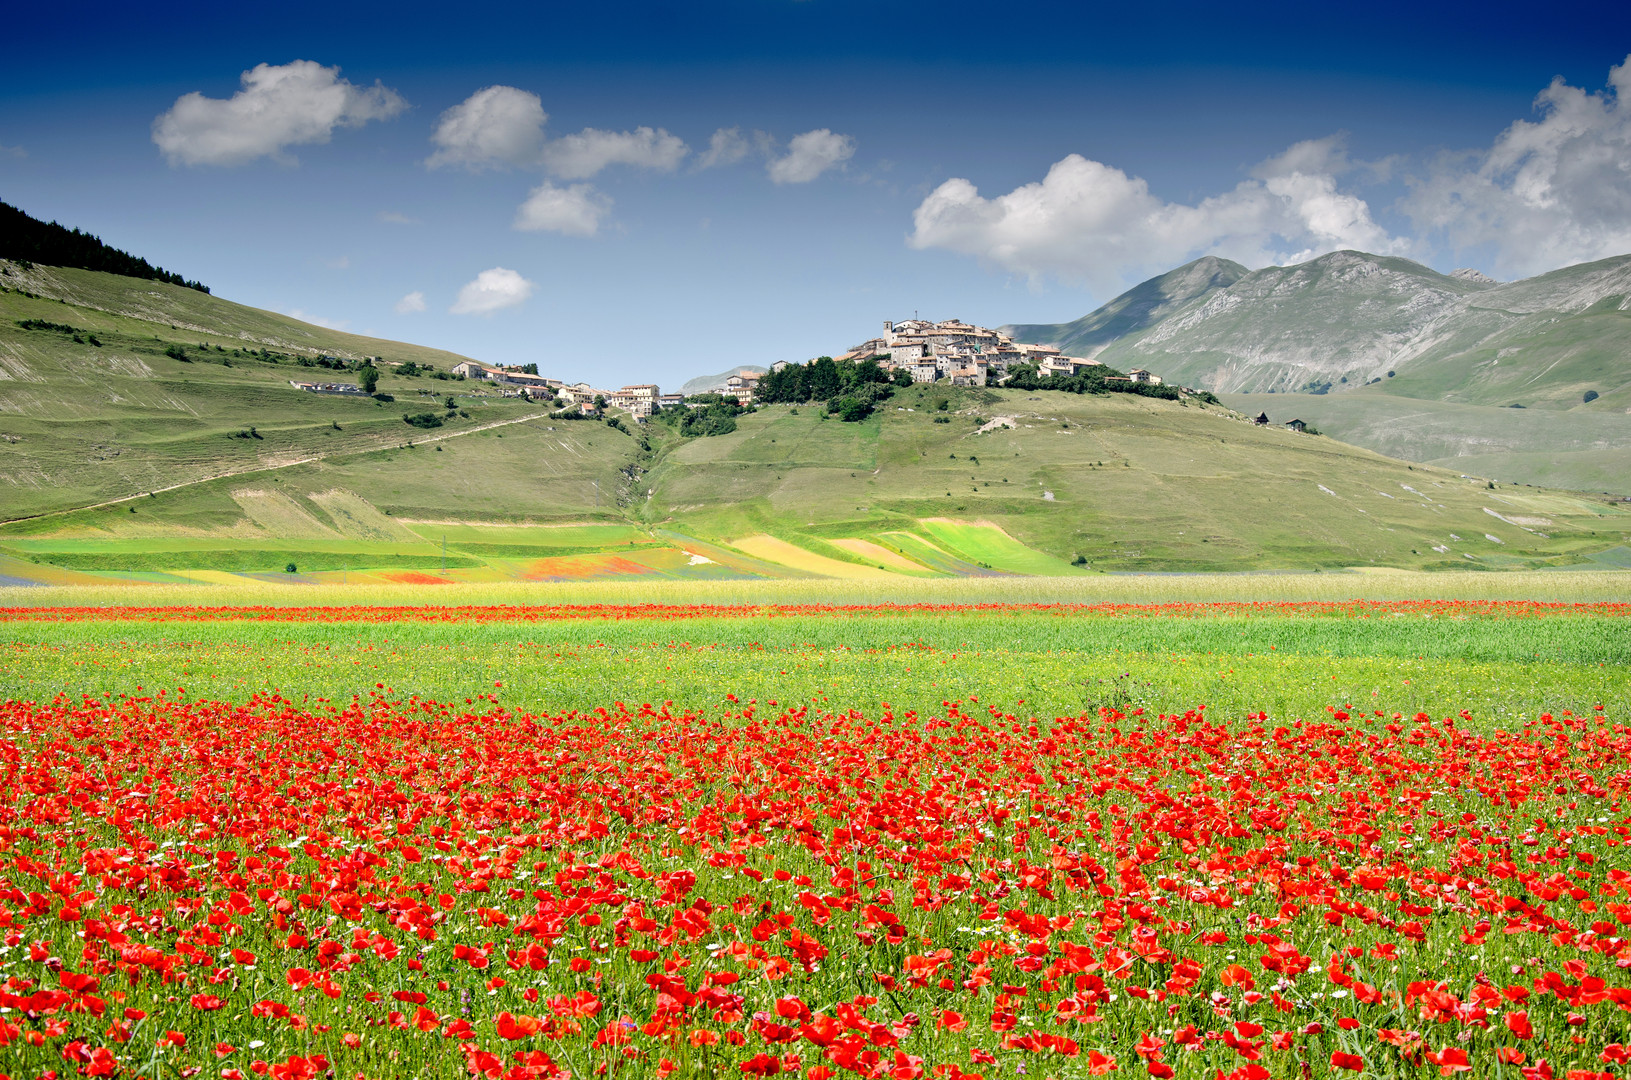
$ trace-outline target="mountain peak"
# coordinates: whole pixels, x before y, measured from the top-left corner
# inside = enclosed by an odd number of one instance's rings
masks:
[[[1083,318],[1064,324],[1009,325],[1000,329],[1017,341],[1053,345],[1070,355],[1090,355],[1119,338],[1151,326],[1184,305],[1229,287],[1249,272],[1245,266],[1224,258],[1208,255],[1140,283]]]
[[[1493,285],[1500,284],[1497,280],[1474,268],[1459,268],[1451,271],[1450,277],[1472,284],[1487,285]]]

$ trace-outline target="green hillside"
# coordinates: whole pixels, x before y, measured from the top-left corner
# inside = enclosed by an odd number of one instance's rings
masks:
[[[845,424],[816,406],[769,406],[741,416],[730,434],[683,439],[668,425],[551,420],[542,409],[481,384],[407,373],[406,363],[443,372],[459,357],[413,346],[341,335],[179,287],[85,271],[7,266],[0,302],[0,582],[285,580],[421,582],[609,578],[911,578],[1135,571],[1618,565],[1631,537],[1631,513],[1615,501],[1463,479],[1456,472],[1410,465],[1322,437],[1256,426],[1223,407],[1142,398],[919,385],[901,389],[866,421]],[[290,381],[356,382],[348,356],[378,356],[380,398],[310,394]]]
[[[1278,423],[1298,417],[1316,425],[1326,435],[1392,456],[1436,465],[1455,472],[1560,488],[1631,494],[1631,419],[1622,412],[1577,408],[1562,418],[1555,409],[1502,407],[1405,398],[1386,393],[1380,385],[1344,394],[1222,394],[1224,404],[1253,416],[1263,411]]]
[[[539,411],[471,383],[402,375],[408,362],[445,372],[462,357],[432,349],[339,333],[172,285],[96,272],[0,263],[0,489],[5,518],[15,518],[118,498],[304,459],[403,445],[412,436],[453,435]],[[291,386],[291,380],[355,384],[358,376],[337,358],[317,367],[317,357],[351,358],[379,356],[380,390],[396,401],[311,394]],[[442,416],[449,393],[457,409],[430,433],[403,424],[403,414],[431,410]]]
[[[310,355],[323,354],[352,359],[375,355],[392,364],[411,361],[445,369],[470,358],[441,350],[353,334],[305,323],[288,316],[245,306],[189,288],[103,272],[37,265],[24,269],[20,263],[0,259],[0,304],[5,304],[0,343],[12,344],[12,320],[32,317],[50,320],[53,312],[61,314],[60,307],[30,307],[26,293],[44,301],[58,302],[86,313],[81,319],[105,318],[114,321],[89,329],[119,330],[134,337],[245,348],[250,347]]]

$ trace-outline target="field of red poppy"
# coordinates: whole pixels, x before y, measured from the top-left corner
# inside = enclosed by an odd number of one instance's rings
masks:
[[[0,624],[0,1071],[8,1076],[313,1077],[803,1076],[814,1080],[1119,1075],[1240,1079],[1457,1076],[1574,1080],[1631,1074],[1631,616],[1626,605],[1409,604],[693,608],[4,609]]]

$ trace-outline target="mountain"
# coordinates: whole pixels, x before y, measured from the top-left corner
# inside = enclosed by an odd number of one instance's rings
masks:
[[[1343,250],[1291,267],[1270,267],[1244,275],[1227,287],[1195,299],[1155,323],[1117,338],[1100,358],[1118,366],[1143,366],[1171,378],[1219,392],[1340,392],[1384,379],[1390,394],[1470,403],[1568,408],[1579,403],[1588,389],[1622,396],[1597,408],[1631,405],[1631,370],[1624,362],[1631,331],[1631,255],[1568,268],[1522,281],[1494,285],[1481,275],[1444,275],[1407,260]]]
[[[1231,285],[1249,273],[1245,267],[1229,260],[1208,256],[1144,282],[1082,318],[1066,324],[1013,324],[1002,327],[1000,331],[1020,342],[1054,345],[1067,355],[1090,358],[1112,342],[1162,321],[1174,312]]]
[[[1118,368],[1145,367],[1169,380],[1214,390],[1235,406],[1256,412],[1266,404],[1257,395],[1330,396],[1316,403],[1281,402],[1277,412],[1314,413],[1328,433],[1414,460],[1460,463],[1488,474],[1600,489],[1608,471],[1631,456],[1631,255],[1579,265],[1504,284],[1468,268],[1446,275],[1407,260],[1342,250],[1295,266],[1264,268],[1203,292],[1104,343],[1096,358]],[[1512,437],[1511,406],[1590,414],[1597,437],[1582,449],[1565,426]],[[1421,401],[1461,408],[1435,410],[1431,434],[1413,437],[1404,419],[1422,410]],[[1157,291],[1167,276],[1144,283],[1104,308]],[[1020,339],[1042,341],[1049,335],[1038,333]],[[1566,457],[1584,450],[1594,459]]]

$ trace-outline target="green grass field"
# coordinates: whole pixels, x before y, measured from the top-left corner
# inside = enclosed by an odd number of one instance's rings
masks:
[[[1265,708],[1278,716],[1315,716],[1327,706],[1375,699],[1390,709],[1468,707],[1492,725],[1549,709],[1588,708],[1606,700],[1631,708],[1631,620],[1245,617],[1150,619],[964,614],[753,621],[640,619],[557,624],[222,624],[156,623],[8,624],[0,697],[92,696],[182,686],[191,694],[238,701],[260,690],[345,701],[384,680],[395,694],[447,700],[486,691],[500,681],[506,702],[531,709],[592,709],[613,700],[711,705],[727,694],[786,702],[827,699],[872,709],[881,701],[929,714],[946,698],[978,699],[1038,715],[1076,713],[1104,702],[1165,712],[1205,703],[1224,714]]]

